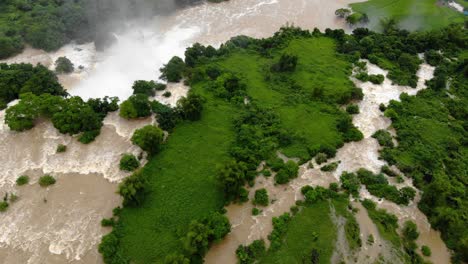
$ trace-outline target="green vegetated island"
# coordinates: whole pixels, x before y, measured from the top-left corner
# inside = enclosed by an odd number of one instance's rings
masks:
[[[124,197],[123,206],[115,209],[113,217],[102,221],[103,226],[112,226],[112,231],[102,239],[99,249],[106,263],[201,263],[210,246],[222,240],[231,228],[223,209],[226,204],[247,202],[248,190],[256,177],[274,177],[276,184],[284,184],[298,176],[298,166],[314,158],[319,163],[325,162],[322,171],[334,170],[338,164],[326,163],[345,142],[362,140],[362,133],[352,125],[352,115],[359,112],[354,103],[362,99],[363,93],[349,79],[353,69],[365,68],[358,59],[366,59],[389,71],[388,77],[397,84],[416,87],[416,73],[422,61],[417,55],[423,52],[425,61],[436,67],[435,78],[427,83],[428,88],[411,97],[403,94],[400,102],[392,101],[388,107],[382,106],[381,110],[392,120],[397,133],[398,146],[393,145],[389,132],[380,131],[374,135],[382,146],[381,157],[413,179],[416,187],[423,192],[418,206],[428,217],[433,228],[441,231],[444,240],[453,253],[453,263],[468,261],[467,201],[466,192],[468,161],[466,134],[468,118],[467,85],[468,68],[467,35],[462,25],[445,25],[452,21],[449,15],[444,15],[445,22],[432,31],[414,32],[399,29],[390,19],[381,25],[382,34],[358,27],[349,35],[342,30],[310,31],[286,26],[269,38],[257,39],[241,36],[233,38],[217,49],[196,44],[186,50],[184,60],[175,56],[161,70],[163,80],[171,82],[185,81],[191,88],[189,94],[172,108],[149,99],[156,91],[166,89],[165,85],[154,81],[137,80],[133,86],[134,94],[120,105],[120,115],[129,119],[156,115],[159,127],[150,125],[135,131],[131,141],[149,154],[149,163],[142,168],[137,157],[124,154],[119,165],[122,170],[135,172],[120,184],[118,192]],[[403,205],[414,199],[414,189],[398,189],[389,183],[388,177],[400,177],[385,165],[377,175],[364,169],[344,173],[339,184],[333,184],[328,188],[306,186],[301,189],[304,199],[282,216],[272,219],[274,228],[268,237],[248,245],[240,245],[236,253],[240,263],[329,263],[337,236],[336,217],[344,217],[346,239],[352,252],[366,243],[372,243],[373,237],[361,242],[359,229],[349,197],[358,197],[358,190],[362,184],[375,196]],[[39,118],[48,118],[61,133],[76,135],[82,143],[88,144],[98,136],[104,116],[119,108],[117,98],[92,99],[85,101],[78,97],[69,97],[59,83],[55,75],[44,67],[25,64],[0,65],[0,100],[2,108],[15,99],[21,99],[19,103],[7,109],[5,121],[12,130],[21,131],[31,129]],[[384,239],[392,244],[398,257],[407,263],[426,263],[420,254],[429,255],[431,250],[414,242],[419,235],[412,221],[399,228],[396,217],[377,207],[372,201],[364,200],[363,205]],[[285,163],[276,156],[277,151],[299,159],[298,163],[291,161]],[[363,70],[358,79],[380,83],[381,76],[367,76]],[[268,194],[261,192],[256,199],[257,205],[268,204]],[[407,6],[393,0],[394,11]],[[266,168],[258,173],[257,168],[261,161],[266,161]],[[8,209],[8,196],[1,204],[2,212]],[[66,147],[58,146],[57,152],[66,151]],[[373,14],[365,11],[371,21]],[[167,139],[162,130],[169,132]],[[265,239],[271,242],[266,248]]]

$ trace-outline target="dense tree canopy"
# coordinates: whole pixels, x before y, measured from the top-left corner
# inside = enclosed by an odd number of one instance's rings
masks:
[[[148,125],[136,130],[133,135],[131,139],[132,143],[138,146],[149,154],[152,155],[156,154],[160,149],[163,142],[164,136],[163,131],[159,128],[152,125]]]

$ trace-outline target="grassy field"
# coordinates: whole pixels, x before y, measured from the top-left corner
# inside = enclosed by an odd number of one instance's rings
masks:
[[[399,22],[399,26],[405,29],[412,30],[420,30],[439,29],[451,23],[458,23],[464,21],[463,15],[460,13],[450,8],[438,4],[436,0],[371,0],[366,2],[351,4],[352,9],[355,11],[368,14],[370,20],[369,27],[373,29],[379,29],[379,21],[383,18],[394,18]]]
[[[233,121],[242,107],[228,102],[216,97],[204,87],[208,81],[202,81],[192,87],[195,93],[202,94],[206,99],[201,121],[182,123],[177,126],[162,151],[151,160],[143,169],[143,173],[150,177],[150,193],[140,208],[125,208],[121,215],[120,224],[115,231],[123,236],[120,241],[121,253],[136,263],[152,263],[163,260],[165,256],[174,253],[183,253],[180,237],[186,233],[189,223],[193,220],[200,219],[217,210],[222,208],[224,201],[223,195],[215,177],[219,166],[229,159],[228,150],[234,139]],[[328,104],[318,101],[311,101],[289,104],[287,100],[292,91],[281,89],[273,89],[270,82],[266,81],[264,68],[276,62],[283,50],[277,50],[273,58],[262,57],[253,51],[238,50],[226,56],[209,63],[218,64],[225,70],[239,74],[247,86],[247,93],[260,107],[269,107],[278,114],[285,128],[295,133],[295,139],[292,145],[283,151],[289,156],[308,157],[307,147],[322,144],[327,144],[335,147],[342,142],[341,134],[337,131],[336,120],[346,114],[339,111],[335,103]],[[350,65],[335,54],[335,42],[328,38],[311,38],[292,41],[286,49],[299,57],[299,65],[292,76],[306,93],[319,86],[324,88],[324,97],[333,100],[354,88],[347,76],[350,70]],[[331,242],[334,238],[334,232],[329,232],[328,204],[324,204],[322,209],[307,209],[295,228],[299,229],[303,222],[311,226],[323,225],[318,231],[322,238],[318,245],[324,251],[323,256],[331,255]],[[328,222],[321,223],[322,217],[309,219],[312,215],[325,217]],[[297,234],[290,234],[293,239]]]
[[[172,134],[163,150],[145,166],[144,173],[150,176],[150,183],[151,193],[140,208],[124,208],[121,217],[123,237],[121,241],[123,253],[137,263],[152,263],[163,260],[165,256],[182,250],[179,239],[181,234],[184,234],[189,223],[195,219],[200,219],[206,216],[211,212],[221,209],[223,205],[223,197],[215,179],[217,166],[228,160],[227,150],[233,138],[232,120],[236,113],[229,104],[204,94],[207,100],[201,121],[180,124]],[[198,92],[203,92],[199,89],[194,88]]]
[[[288,89],[271,89],[272,84],[265,80],[263,69],[275,62],[284,51],[288,52],[299,56],[297,69],[292,74],[292,78],[301,86],[303,94],[311,94],[314,88],[320,87],[324,89],[324,97],[332,100],[350,92],[354,86],[348,78],[351,68],[350,64],[336,55],[334,41],[328,38],[312,38],[292,40],[288,47],[283,50],[275,51],[273,59],[267,59],[253,52],[243,51],[237,52],[225,59],[218,62],[222,67],[242,76],[247,85],[247,94],[260,106],[274,109],[280,117],[285,128],[291,131],[294,138],[294,143],[282,150],[288,156],[308,159],[307,147],[323,144],[337,146],[342,140],[340,133],[336,129],[336,120],[341,115],[333,105],[316,101],[304,103],[290,103],[296,93]]]
[[[308,263],[303,261],[310,259],[311,252],[314,248],[318,250],[320,255],[319,263],[325,264],[329,263],[334,249],[337,235],[336,227],[330,217],[330,201],[320,201],[312,205],[303,208],[290,222],[281,247],[276,251],[272,252],[268,251],[266,255],[261,259],[260,263]],[[349,201],[342,199],[337,200],[333,200],[332,203],[336,210],[337,215],[345,211]],[[314,240],[313,232],[318,235],[318,239]]]

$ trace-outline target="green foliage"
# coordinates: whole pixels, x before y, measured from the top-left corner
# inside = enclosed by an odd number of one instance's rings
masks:
[[[340,178],[341,183],[341,187],[349,193],[354,196],[358,196],[359,195],[360,183],[359,178],[353,173],[343,172]]]
[[[405,29],[414,31],[419,30],[426,30],[442,28],[452,23],[463,22],[463,15],[460,13],[444,5],[437,5],[431,0],[372,0],[364,2],[351,4],[351,8],[355,11],[369,14],[369,27],[372,29],[382,30],[382,26],[379,22],[384,19],[394,18],[397,26]]]
[[[223,187],[223,191],[225,196],[225,200],[228,202],[233,201],[245,201],[242,199],[242,195],[245,191],[244,186],[247,180],[246,177],[247,167],[245,163],[241,162],[237,162],[233,160],[227,163],[220,169],[218,173],[218,177],[220,182]]]
[[[145,196],[147,192],[148,183],[145,175],[138,171],[134,173],[130,176],[124,179],[124,181],[120,183],[118,188],[118,192],[123,198],[123,205],[126,206],[136,207],[141,205],[143,203]]]
[[[162,95],[167,98],[171,97],[172,93],[168,91],[167,91],[162,94]]]
[[[369,171],[362,168],[358,170],[357,175],[361,183],[365,185],[367,189],[372,195],[383,198],[398,204],[408,205],[411,200],[414,199],[416,193],[414,189],[410,187],[404,187],[399,190],[394,186],[389,184],[387,178],[382,174],[378,174],[376,175]]]
[[[348,105],[346,108],[346,112],[350,114],[359,114],[360,110],[359,112],[359,106],[355,104],[350,104],[352,105]]]
[[[66,74],[70,73],[74,71],[74,66],[73,64],[68,58],[64,57],[59,57],[55,62],[55,71],[60,74]]]
[[[412,221],[407,221],[404,223],[403,230],[403,235],[406,240],[411,241],[415,241],[419,236],[419,232],[418,232],[416,224]]]
[[[101,220],[101,226],[106,227],[110,227],[115,225],[115,221],[114,218],[108,218],[110,219],[105,218]]]
[[[394,171],[391,169],[390,168],[388,165],[385,165],[381,167],[381,173],[383,173],[387,175],[387,176],[394,177],[398,176],[398,174]]]
[[[120,160],[119,166],[120,170],[129,171],[133,171],[137,169],[140,165],[140,163],[138,159],[132,154],[124,154]]]
[[[284,184],[297,177],[298,175],[299,167],[296,162],[290,160],[285,163],[280,168],[275,176],[275,182],[278,184]]]
[[[151,106],[152,110],[156,115],[156,119],[160,128],[166,131],[170,131],[174,128],[181,117],[181,114],[178,108],[171,108],[170,106],[166,105],[164,105],[155,100],[151,102]]]
[[[149,155],[153,155],[157,153],[160,149],[162,142],[163,144],[164,135],[163,131],[159,128],[152,125],[148,125],[136,130],[135,131],[131,139],[132,143],[139,146],[142,150],[147,151]]]
[[[371,83],[376,84],[382,84],[383,82],[385,77],[383,75],[379,74],[377,75],[369,75],[369,78],[368,79]]]
[[[165,257],[164,262],[166,264],[190,264],[190,259],[189,259],[185,256],[182,254],[172,254]]]
[[[9,205],[8,202],[4,201],[1,201],[0,204],[0,212],[4,212],[8,209]]]
[[[394,147],[394,143],[393,143],[391,134],[387,131],[383,130],[378,130],[371,136],[376,139],[378,139],[377,140],[381,146],[386,147],[390,147],[390,148]]]
[[[19,186],[25,185],[25,184],[29,183],[29,178],[30,180],[29,176],[25,175],[23,175],[19,177],[16,180],[16,184]]]
[[[255,191],[254,199],[253,203],[256,205],[267,206],[269,203],[269,198],[267,190],[264,188],[263,188]]]
[[[147,117],[151,115],[151,108],[150,103],[148,99],[148,95],[139,93],[131,96],[121,104],[120,109],[120,116],[124,118],[129,119],[144,117]]]
[[[39,185],[42,187],[47,187],[56,183],[56,179],[50,175],[44,175],[39,178]]]
[[[170,82],[178,82],[182,79],[186,66],[184,62],[180,57],[174,56],[171,60],[160,69],[161,73],[161,79]]]
[[[396,231],[398,227],[398,219],[395,215],[389,214],[386,210],[382,209],[377,209],[375,203],[370,200],[366,199],[361,201],[362,205],[366,208],[369,216],[376,225],[382,237],[388,240],[393,243],[397,247],[399,247],[401,243],[400,239]]]
[[[0,102],[6,104],[16,99],[18,99],[20,94],[31,92],[36,95],[47,93],[54,95],[58,95],[62,96],[67,94],[63,88],[59,83],[57,78],[52,71],[41,65],[33,66],[30,64],[0,64]]]
[[[153,81],[138,80],[133,83],[132,90],[133,88],[133,94],[143,94],[147,96],[155,96],[155,94],[156,88],[160,89],[163,87],[165,87],[161,90],[165,90],[166,85],[154,82],[155,81]]]
[[[350,246],[350,249],[353,250],[361,247],[362,246],[362,242],[360,236],[361,233],[360,230],[359,224],[354,216],[350,213],[349,212],[345,225],[345,231],[347,240]]]
[[[261,213],[261,209],[260,211],[259,209],[254,207],[253,209],[252,207],[252,215],[255,216],[259,215]]]
[[[428,246],[424,245],[421,247],[421,251],[423,255],[428,257],[431,256],[432,253],[430,248]]]
[[[265,241],[262,239],[259,240],[255,240],[249,245],[248,246],[240,245],[239,246],[236,251],[236,255],[238,260],[238,263],[243,264],[252,264],[256,262],[258,260],[265,254],[266,250]]]
[[[62,144],[59,144],[57,147],[57,148],[56,152],[59,153],[61,153],[66,152],[67,148],[67,146]]]
[[[284,214],[278,217],[273,217],[272,221],[273,225],[273,229],[271,233],[267,236],[270,241],[270,246],[269,251],[274,251],[278,250],[281,246],[281,242],[282,238],[286,232],[287,230],[288,224],[291,220],[291,215],[288,213],[284,213]]]
[[[323,153],[318,153],[315,158],[316,163],[320,165],[321,164],[327,161],[328,157],[327,154]]]
[[[351,25],[355,25],[361,23],[368,23],[369,21],[369,19],[366,13],[355,12],[350,15],[346,17],[346,22]]]
[[[103,257],[104,263],[119,264],[125,264],[130,262],[119,252],[120,241],[119,238],[114,234],[116,233],[111,232],[103,237],[101,242],[98,248],[99,253],[101,253]]]
[[[283,53],[280,58],[278,63],[274,64],[271,68],[272,71],[277,72],[290,72],[294,71],[297,65],[298,61],[298,56],[286,53]]]
[[[189,93],[187,97],[183,97],[177,101],[177,109],[181,115],[182,118],[193,121],[199,120],[201,118],[201,114],[203,109],[203,103],[205,100],[201,96],[193,94],[194,93]]]
[[[339,164],[339,162],[333,162],[331,163],[321,167],[320,170],[325,172],[329,172],[334,171],[336,170]]]
[[[189,230],[186,235],[183,239],[183,244],[185,249],[189,254],[202,257],[205,255],[208,250],[211,243],[220,241],[222,238],[230,232],[231,228],[229,221],[227,217],[219,213],[214,213],[201,221],[193,221],[190,223]]]
[[[340,8],[335,11],[335,15],[341,18],[345,18],[351,14],[351,10],[347,8]]]
[[[80,136],[78,139],[78,141],[84,144],[88,144],[95,140],[96,137],[99,136],[100,132],[100,130],[96,129],[97,130],[84,131]]]

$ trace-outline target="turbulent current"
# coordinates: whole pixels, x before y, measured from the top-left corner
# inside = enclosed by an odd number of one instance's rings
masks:
[[[153,118],[126,122],[115,112],[106,117],[100,136],[91,144],[83,145],[74,138],[60,134],[48,121],[41,121],[30,131],[19,133],[10,131],[4,123],[5,111],[0,111],[0,170],[0,194],[15,193],[20,197],[0,218],[0,259],[4,263],[102,263],[101,257],[96,249],[102,235],[110,230],[100,227],[100,219],[112,215],[112,209],[121,203],[120,197],[115,193],[118,182],[128,175],[119,170],[118,161],[123,153],[139,154],[140,150],[131,144],[129,139],[135,129],[154,122]],[[203,4],[182,9],[166,16],[158,16],[149,21],[129,22],[115,34],[116,42],[103,52],[97,52],[92,43],[80,44],[71,43],[52,53],[28,48],[21,54],[5,61],[10,62],[40,63],[52,69],[57,58],[65,55],[77,68],[73,74],[59,76],[60,81],[70,94],[86,98],[109,96],[117,96],[122,100],[131,95],[131,85],[135,79],[158,79],[159,68],[173,56],[183,56],[185,48],[195,42],[216,46],[234,36],[245,35],[256,37],[268,37],[288,22],[306,28],[346,28],[345,23],[334,16],[335,10],[355,1],[349,0],[232,0],[218,4]],[[271,217],[279,215],[288,210],[300,196],[300,188],[306,184],[327,186],[332,182],[336,182],[341,171],[365,167],[374,171],[384,164],[378,158],[378,143],[369,136],[378,129],[387,128],[391,123],[378,111],[378,105],[397,98],[401,92],[415,94],[418,90],[393,86],[387,78],[382,86],[355,81],[364,91],[364,100],[360,103],[361,113],[354,118],[354,122],[365,135],[365,140],[347,144],[336,154],[341,163],[336,173],[332,174],[302,166],[299,178],[285,186],[275,186],[272,181],[261,178],[257,179],[256,186],[265,186],[276,202],[265,209],[261,215],[252,218],[250,204],[229,206],[227,213],[234,229],[223,242],[214,246],[207,256],[207,263],[235,263],[235,250],[238,245],[266,236],[271,230]],[[438,234],[430,229],[426,219],[414,204],[401,208],[381,201],[381,206],[385,207],[403,219],[415,219],[421,232],[421,242],[430,246],[433,250],[432,260],[436,263],[448,263],[449,254]],[[154,99],[173,105],[182,96],[186,94],[188,88],[180,84],[168,86],[173,96],[166,98],[158,93]],[[359,213],[357,217],[364,233],[372,233],[378,239],[376,229],[365,214]],[[39,177],[47,173],[58,179],[56,184],[47,188],[40,188],[37,183]],[[419,73],[420,81],[418,89],[424,88],[423,81],[432,77],[433,69],[424,64]],[[19,187],[14,184],[19,175],[28,175],[32,178],[28,185]],[[376,258],[379,248],[364,248],[359,257],[367,255]],[[55,151],[58,144],[67,144],[67,152],[59,154]],[[373,73],[383,71],[369,64],[369,71]]]

